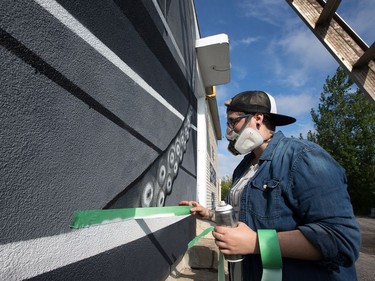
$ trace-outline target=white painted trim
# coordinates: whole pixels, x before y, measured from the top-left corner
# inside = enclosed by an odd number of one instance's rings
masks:
[[[207,172],[206,174],[207,166],[207,137],[206,102],[205,97],[198,97],[197,100],[197,201],[206,208],[206,195],[207,187],[206,178]]]
[[[170,104],[155,90],[135,72],[110,49],[85,27],[77,20],[65,9],[59,4],[53,0],[33,0],[45,9],[57,19],[74,33],[80,37],[104,57],[119,69],[152,96],[157,100],[180,119],[184,121],[184,116],[179,112]]]
[[[119,221],[76,230],[72,230],[72,232],[29,240],[21,241],[0,245],[0,280],[12,281],[16,281],[34,277],[42,274],[68,265],[94,256],[131,242],[146,236],[149,234],[169,226],[182,220],[189,216],[173,216],[175,217]]]
[[[196,12],[195,7],[194,0],[191,0],[192,10],[194,11],[193,15],[194,13],[194,20],[196,35],[195,33],[196,37],[195,39],[199,39],[200,37],[199,28]]]

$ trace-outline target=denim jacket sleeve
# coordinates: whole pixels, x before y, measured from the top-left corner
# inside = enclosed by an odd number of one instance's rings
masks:
[[[358,259],[360,244],[360,233],[359,226],[355,219],[347,189],[347,183],[344,169],[324,150],[316,144],[309,144],[302,149],[295,158],[291,168],[290,181],[289,189],[297,205],[296,209],[303,223],[298,228],[311,243],[322,251],[323,259],[320,263],[329,270],[338,270],[338,266],[351,266]]]

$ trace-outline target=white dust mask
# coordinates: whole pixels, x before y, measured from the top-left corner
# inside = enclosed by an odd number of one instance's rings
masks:
[[[261,146],[264,141],[262,135],[256,130],[252,128],[246,127],[239,135],[236,133],[234,133],[238,135],[234,144],[234,148],[241,154],[246,154]]]

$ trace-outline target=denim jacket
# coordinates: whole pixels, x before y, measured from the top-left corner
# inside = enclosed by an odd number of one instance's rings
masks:
[[[347,183],[344,169],[324,150],[316,144],[307,141],[291,138],[287,138],[280,132],[276,132],[260,159],[260,167],[256,173],[245,186],[241,198],[240,220],[254,230],[261,229],[276,229],[276,231],[285,231],[299,229],[310,242],[322,252],[323,258],[319,261],[311,261],[283,258],[283,281],[294,281],[299,280],[310,281],[338,280],[353,281],[357,280],[354,264],[359,255],[360,241],[360,233],[359,226],[355,219],[347,189]],[[261,280],[262,270],[260,255],[247,255],[243,263],[243,269],[244,281],[252,280],[256,281]],[[249,166],[254,156],[250,152],[241,162],[234,171],[233,178],[233,183],[239,180],[242,174]]]

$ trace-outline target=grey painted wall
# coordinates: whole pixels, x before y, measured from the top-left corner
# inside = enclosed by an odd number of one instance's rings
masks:
[[[69,226],[72,214],[75,210],[175,205],[182,199],[196,198],[196,93],[196,84],[194,7],[190,1],[92,1],[2,0],[0,12],[0,107],[0,198],[1,202],[0,223],[1,227],[0,252],[6,255],[15,249],[32,257],[29,246],[40,243],[47,248],[53,243],[61,253],[59,259],[66,259],[65,265],[48,266],[48,252],[40,270],[22,270],[22,263],[14,257],[2,257],[8,260],[8,265],[0,274],[15,280],[30,278],[43,280],[62,279],[66,276],[76,276],[79,281],[95,266],[99,268],[105,264],[106,272],[112,272],[108,280],[124,280],[124,272],[141,272],[142,262],[111,263],[119,252],[137,251],[136,259],[147,261],[162,257],[163,263],[147,263],[156,270],[152,280],[160,280],[168,274],[170,265],[187,249],[183,247],[192,237],[193,221],[189,218],[166,223],[166,230],[159,229],[147,234],[142,229],[128,232],[137,242],[122,242],[114,249],[74,258],[60,238],[73,236],[76,242],[89,239],[101,227],[93,228],[91,232],[72,232]],[[180,243],[166,248],[155,242],[151,252],[147,241],[160,241]],[[181,241],[174,238],[182,235]]]

